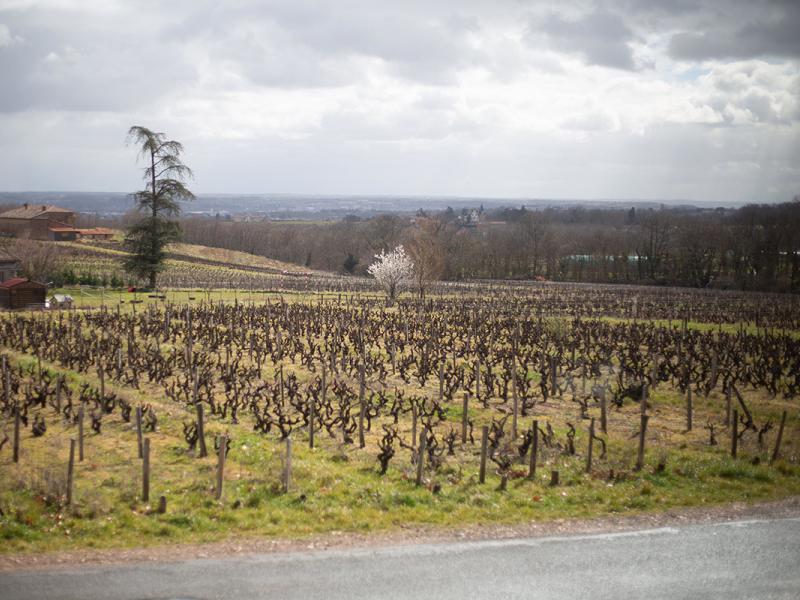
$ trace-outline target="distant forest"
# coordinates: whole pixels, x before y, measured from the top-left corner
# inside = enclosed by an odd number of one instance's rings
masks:
[[[350,217],[337,221],[313,222],[251,221],[223,218],[185,218],[181,222],[186,242],[244,251],[323,270],[363,275],[376,254],[402,243],[424,269],[420,277],[426,280],[503,279],[540,279],[575,282],[648,284],[800,292],[800,197],[793,201],[774,205],[750,205],[739,208],[702,209],[687,207],[664,207],[660,209],[562,208],[535,210],[520,208],[446,210],[438,213],[419,212],[416,216],[383,215],[368,219]]]

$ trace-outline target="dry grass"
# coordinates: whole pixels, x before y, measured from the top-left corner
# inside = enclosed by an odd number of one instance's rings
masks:
[[[168,252],[177,259],[184,257],[217,263],[232,267],[244,267],[261,269],[272,272],[310,273],[310,270],[297,265],[243,252],[192,244],[176,243],[168,246]]]

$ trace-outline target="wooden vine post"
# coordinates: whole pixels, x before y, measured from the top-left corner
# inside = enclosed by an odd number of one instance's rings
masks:
[[[438,384],[438,398],[440,402],[443,400],[444,390],[444,368],[445,360],[442,356],[439,363],[438,377],[439,379]]]
[[[476,399],[480,402],[480,388],[481,366],[481,362],[479,358],[475,362],[475,391]]]
[[[557,470],[552,470],[551,473],[550,485],[551,487],[555,487],[559,485],[560,480],[559,471]]]
[[[482,428],[481,451],[480,460],[479,481],[482,485],[485,482],[488,442],[488,435],[489,427],[485,424]]]
[[[538,455],[538,420],[533,420],[531,428],[532,437],[528,478],[530,480],[534,480],[535,478]]]
[[[607,434],[607,409],[606,388],[602,386],[602,390],[600,394],[600,407],[601,411],[600,418],[600,424],[601,430],[603,434]]]
[[[412,453],[416,447],[417,435],[417,427],[418,413],[417,404],[413,402],[412,407],[412,428],[411,443],[411,447]]]
[[[292,442],[291,437],[287,437],[285,441],[285,454],[283,480],[283,489],[284,493],[288,493],[290,489],[292,477]]]
[[[204,408],[201,402],[196,402],[197,424],[198,446],[198,456],[202,458],[207,456],[207,450],[204,429]]]
[[[61,412],[62,394],[63,376],[59,375],[56,379],[56,410],[59,414]]]
[[[420,433],[419,442],[419,447],[417,459],[416,486],[420,486],[422,483],[425,460],[425,455],[427,443],[427,433],[424,427]]]
[[[142,485],[142,502],[149,502],[150,482],[150,438],[145,438],[143,442],[143,455],[142,470],[143,474]]]
[[[137,442],[138,458],[143,458],[143,446],[142,423],[142,407],[137,405],[135,415],[135,421],[137,438]]]
[[[467,440],[468,422],[468,413],[469,393],[465,391],[463,395],[462,411],[461,434],[461,440],[462,444],[466,444]]]
[[[79,462],[83,462],[84,458],[84,407],[82,404],[79,409],[78,420],[78,430],[79,438],[78,442],[79,450]]]
[[[8,405],[10,398],[10,381],[9,374],[8,363],[6,355],[2,355],[3,384],[4,404]]]
[[[19,463],[20,439],[20,412],[19,403],[17,403],[14,408],[14,419],[13,442],[13,463]]]
[[[513,400],[512,429],[512,439],[516,441],[518,434],[518,414],[519,410],[518,403],[517,378],[516,367],[516,357],[514,355],[513,362],[514,367],[512,371],[512,396]]]
[[[725,426],[728,427],[731,425],[732,395],[732,385],[728,384],[726,387],[726,409]]]
[[[359,420],[358,424],[359,442],[359,448],[365,448],[365,437],[364,424],[366,407],[365,394],[365,367],[363,363],[360,367],[359,398]]]
[[[67,476],[67,498],[66,500],[68,508],[72,506],[73,500],[74,474],[75,450],[76,443],[74,439],[70,439],[70,445],[68,465]]]
[[[780,447],[782,440],[785,425],[787,416],[787,411],[784,410],[781,419],[775,443],[774,450],[771,457],[770,464],[774,463],[779,457]]]
[[[645,439],[649,416],[645,414],[641,414],[640,419],[640,427],[638,448],[636,465],[635,470],[640,471],[644,465],[645,449]]]
[[[218,452],[217,478],[216,493],[216,499],[221,500],[223,493],[224,473],[227,445],[227,435],[223,434],[217,438],[219,447]]]

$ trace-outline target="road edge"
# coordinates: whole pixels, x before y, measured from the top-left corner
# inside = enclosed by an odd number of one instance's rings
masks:
[[[366,534],[335,532],[298,539],[233,538],[221,541],[199,544],[179,544],[120,549],[85,549],[50,552],[0,555],[0,572],[21,571],[110,565],[172,562],[208,558],[236,558],[259,554],[285,553],[360,548],[375,548],[421,544],[479,541],[612,533],[679,525],[718,523],[747,519],[774,519],[800,517],[800,496],[792,496],[781,500],[757,503],[736,502],[732,504],[674,509],[658,513],[622,514],[583,519],[560,519],[548,521],[535,521],[504,525],[473,525],[456,529],[447,529],[430,526],[403,526],[395,530]]]

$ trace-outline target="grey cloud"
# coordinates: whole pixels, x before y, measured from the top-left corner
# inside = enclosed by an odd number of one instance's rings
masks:
[[[587,63],[629,70],[649,66],[635,55],[630,44],[647,39],[647,35],[673,33],[669,39],[668,56],[676,60],[699,61],[712,59],[735,60],[763,57],[779,57],[793,59],[800,58],[800,0],[680,0],[667,2],[663,0],[595,0],[584,5],[582,14],[552,12],[543,17],[534,17],[531,22],[530,39],[544,38],[555,50],[582,56]]]
[[[780,118],[773,106],[772,99],[765,93],[758,91],[754,91],[745,95],[740,101],[740,105],[748,110],[754,116],[757,121],[774,121]]]
[[[785,3],[767,3],[760,15],[745,19],[737,18],[736,10],[724,15],[719,23],[715,23],[700,31],[685,31],[675,34],[670,40],[669,53],[673,58],[681,60],[734,59],[758,57],[783,57],[796,58],[800,56],[800,4],[795,0]]]
[[[78,111],[114,111],[138,107],[152,102],[191,79],[194,73],[177,48],[169,45],[155,44],[144,35],[122,31],[108,31],[88,23],[84,25],[75,20],[59,23],[58,19],[28,22],[23,17],[13,29],[19,41],[0,48],[0,78],[3,82],[3,92],[0,96],[0,111],[9,112],[34,109]]]
[[[395,5],[357,2],[342,2],[330,5],[312,5],[277,1],[242,5],[232,10],[222,10],[213,4],[195,10],[192,16],[170,30],[169,35],[177,35],[188,41],[197,40],[212,50],[212,58],[225,58],[240,66],[244,75],[259,85],[280,87],[346,85],[359,81],[362,74],[354,64],[360,59],[380,59],[393,75],[432,84],[451,83],[455,72],[462,66],[484,61],[485,57],[470,44],[468,37],[479,28],[478,20],[455,12],[431,13],[415,10],[402,10]]]
[[[557,14],[549,14],[542,21],[536,20],[532,23],[531,35],[543,34],[553,48],[558,50],[581,55],[587,63],[632,71],[636,66],[630,42],[635,39],[634,33],[620,16],[611,12],[599,10],[585,14],[576,19],[569,19]]]

